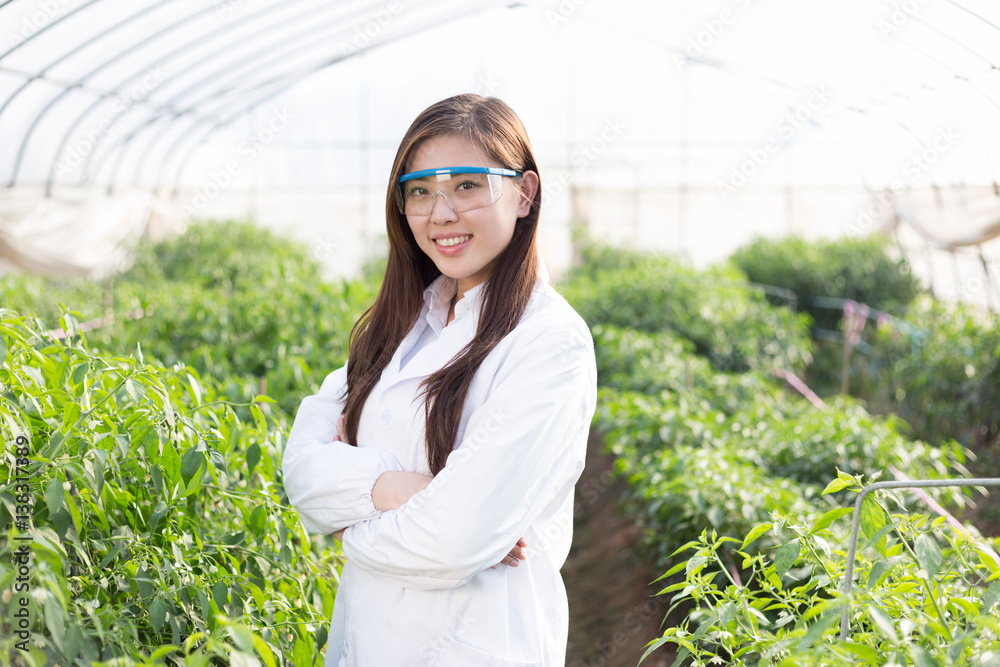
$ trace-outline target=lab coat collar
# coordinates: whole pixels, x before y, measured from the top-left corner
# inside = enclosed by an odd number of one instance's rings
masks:
[[[441,273],[424,291],[424,299],[426,306],[423,316],[435,308],[435,305],[445,302],[449,302],[457,295],[457,280]],[[474,317],[474,321],[478,322],[478,315],[482,300],[482,292],[485,281],[466,291],[462,299],[455,304],[455,319],[459,319],[463,314],[471,311]],[[536,287],[540,286],[544,288],[549,282],[549,274],[546,266],[540,254],[538,260],[538,276]]]
[[[441,273],[424,292],[425,307],[423,316],[428,318],[430,325],[430,317],[439,317],[442,321],[440,326],[435,325],[438,335],[443,327],[450,307],[450,303],[457,293],[457,280]],[[482,282],[466,291],[462,299],[455,304],[455,319],[458,320],[471,311],[478,318],[478,312],[482,297],[482,290],[486,282]]]
[[[417,355],[400,371],[400,361],[416,343],[424,328],[419,319],[398,347],[387,369],[388,375],[383,374],[390,386],[415,377],[423,377],[441,367],[442,361],[453,358],[473,338],[478,322],[485,282],[468,290],[456,306],[456,319],[439,333],[441,339],[436,344],[439,350],[433,355]],[[419,318],[426,320],[435,303],[442,304],[449,302],[457,292],[457,280],[441,273],[424,291],[425,302]],[[539,255],[539,269],[535,292],[545,289],[549,282],[549,272]],[[424,326],[431,326],[428,320]]]

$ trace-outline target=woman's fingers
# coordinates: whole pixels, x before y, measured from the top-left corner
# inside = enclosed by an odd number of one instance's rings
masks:
[[[526,542],[523,537],[518,540],[516,545],[503,559],[498,565],[504,564],[513,567],[517,567],[519,563],[519,560],[526,560],[527,556],[526,549]],[[490,567],[494,570],[497,566],[495,565]]]

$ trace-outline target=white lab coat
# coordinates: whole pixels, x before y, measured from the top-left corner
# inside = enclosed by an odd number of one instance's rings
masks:
[[[397,510],[382,512],[374,507],[370,493],[379,474],[395,469],[431,474],[425,454],[422,400],[416,400],[419,381],[448,362],[474,336],[484,284],[471,288],[456,305],[454,321],[445,326],[448,305],[456,291],[457,281],[441,274],[426,290],[424,308],[372,391],[361,414],[356,447],[337,441],[336,424],[344,408],[339,399],[346,382],[346,365],[328,374],[318,394],[302,400],[281,460],[285,491],[309,531],[327,535],[349,525],[343,537],[344,565],[333,610],[325,661],[326,667],[453,667],[564,666],[568,629],[568,602],[560,572],[572,540],[574,487],[583,470],[589,429],[596,407],[597,375],[592,336],[585,322],[551,285],[544,265],[523,319],[484,360],[469,389],[455,449],[430,485]],[[523,535],[528,558],[515,567],[498,564]],[[419,340],[424,347],[411,355]]]

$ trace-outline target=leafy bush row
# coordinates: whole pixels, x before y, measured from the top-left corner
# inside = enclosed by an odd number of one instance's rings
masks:
[[[1000,597],[1000,562],[995,549],[972,528],[956,534],[939,520],[916,514],[910,494],[892,495],[902,513],[890,514],[882,498],[868,496],[861,509],[862,546],[846,641],[837,639],[837,621],[848,600],[839,593],[845,575],[848,506],[863,483],[897,472],[917,479],[964,475],[965,447],[945,438],[932,445],[903,436],[906,424],[896,416],[874,417],[854,398],[837,398],[821,409],[781,387],[769,373],[789,358],[750,353],[753,363],[719,364],[739,328],[711,308],[699,314],[716,324],[717,337],[696,339],[701,326],[685,324],[683,307],[664,310],[655,295],[657,277],[644,285],[639,274],[657,262],[623,250],[593,254],[594,266],[584,266],[577,276],[601,276],[616,296],[601,296],[593,280],[567,292],[587,303],[597,352],[600,399],[595,421],[615,455],[615,470],[630,481],[626,511],[645,529],[641,545],[658,567],[668,568],[682,552],[692,556],[663,574],[673,607],[689,611],[687,617],[650,644],[646,655],[667,642],[677,645],[677,664],[794,665],[885,664],[996,664],[999,658],[995,609]],[[953,489],[933,494],[945,505],[961,505],[965,495]],[[775,339],[768,318],[759,318],[749,332]],[[627,299],[627,283],[637,280],[643,296]],[[675,294],[675,286],[667,283],[662,292]]]
[[[325,642],[326,625],[335,594],[333,553],[311,542],[294,511],[281,501],[279,464],[287,420],[262,397],[238,406],[228,402],[215,381],[180,363],[169,368],[144,358],[141,346],[130,356],[99,354],[87,346],[77,327],[82,315],[65,314],[59,322],[69,335],[64,342],[47,338],[38,321],[0,308],[0,525],[12,527],[0,545],[0,655],[20,654],[29,665],[134,664],[247,664],[253,655],[267,666],[312,664]],[[31,594],[12,593],[16,577],[23,577],[13,553],[23,544],[30,544],[27,581]],[[24,599],[27,603],[30,636],[18,637],[10,624]],[[25,654],[14,646],[20,642],[31,651]]]
[[[602,247],[590,244],[584,247],[584,265],[572,272],[562,292],[589,325],[610,324],[652,332],[669,331],[689,341],[695,353],[708,359],[716,369],[732,372],[777,367],[801,372],[810,360],[809,319],[768,303],[763,293],[748,283],[744,275],[730,267],[719,267],[699,272],[675,258]]]
[[[690,556],[660,577],[682,579],[660,590],[659,595],[671,594],[672,609],[684,604],[693,608],[685,619],[648,644],[643,660],[664,643],[677,645],[678,662],[702,667],[715,664],[800,666],[899,665],[995,665],[1000,663],[1000,562],[996,549],[974,532],[956,531],[941,517],[889,510],[901,500],[890,492],[880,491],[866,496],[861,506],[859,547],[853,567],[851,593],[847,596],[843,583],[847,575],[847,550],[843,549],[854,507],[834,509],[817,518],[785,511],[749,530],[742,541],[707,530],[676,551]],[[841,474],[829,487],[860,491],[863,478]]]
[[[816,297],[848,298],[903,319],[872,318],[865,327],[862,340],[851,359],[849,388],[852,394],[864,400],[873,412],[898,414],[909,426],[911,436],[936,443],[955,438],[964,444],[996,447],[1000,434],[1000,317],[965,304],[940,302],[923,293],[906,260],[890,256],[887,237],[873,236],[810,242],[796,236],[778,240],[759,239],[737,251],[730,259],[753,281],[794,291],[798,310],[808,312],[818,326],[831,330],[841,329],[842,310],[817,305]],[[819,343],[809,372],[810,384],[822,394],[840,391],[843,343]]]
[[[880,235],[871,235],[865,237],[810,241],[793,236],[775,240],[760,238],[737,250],[730,259],[752,282],[789,289],[796,294],[796,309],[809,313],[817,326],[836,331],[842,314],[839,310],[824,307],[816,301],[817,297],[831,297],[856,300],[879,310],[900,314],[921,290],[905,258],[895,259],[888,255],[888,238]]]
[[[965,450],[953,440],[938,448],[901,436],[896,420],[873,417],[853,399],[838,399],[821,411],[804,399],[790,395],[773,381],[756,373],[724,374],[708,370],[705,361],[680,350],[673,337],[600,325],[594,328],[601,382],[599,407],[595,420],[615,458],[616,472],[627,477],[631,488],[630,512],[646,529],[644,542],[660,567],[679,543],[696,538],[703,528],[711,527],[726,535],[741,534],[776,510],[797,512],[807,518],[831,509],[828,501],[818,497],[835,467],[849,474],[881,475],[893,467],[912,477],[941,477],[963,469]],[[636,360],[636,372],[630,376],[623,367],[628,359]],[[961,502],[961,494],[950,493],[951,503]],[[658,371],[664,373],[659,384],[654,377]]]
[[[945,304],[926,297],[915,300],[908,310],[907,321],[919,328],[895,328],[890,321],[869,329],[871,349],[852,358],[852,391],[869,402],[874,410],[894,412],[902,417],[919,437],[934,441],[955,438],[967,443],[987,443],[1000,437],[1000,317],[963,304]]]
[[[157,244],[142,242],[132,268],[100,285],[83,279],[59,279],[21,275],[6,276],[0,284],[5,306],[41,318],[52,327],[66,308],[79,312],[86,321],[115,313],[114,325],[98,327],[88,335],[92,348],[114,354],[135,349],[140,342],[146,354],[169,366],[181,362],[224,383],[222,390],[235,400],[246,400],[263,392],[276,399],[284,412],[293,415],[303,395],[315,392],[328,371],[344,363],[350,329],[365,307],[373,301],[378,284],[372,270],[358,281],[324,282],[318,264],[300,243],[278,237],[249,223],[228,222],[191,225],[185,234]],[[146,315],[132,320],[125,316],[140,311]]]

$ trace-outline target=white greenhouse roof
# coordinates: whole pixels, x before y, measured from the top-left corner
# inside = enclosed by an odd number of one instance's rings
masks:
[[[322,246],[360,257],[386,223],[380,214],[386,176],[400,138],[416,114],[433,102],[462,91],[495,95],[509,102],[525,122],[542,169],[549,232],[563,244],[571,220],[580,220],[606,237],[645,247],[685,252],[701,263],[720,258],[754,234],[831,236],[894,228],[908,249],[950,252],[926,261],[935,276],[954,274],[958,286],[985,271],[1000,275],[1000,2],[978,0],[454,0],[0,0],[0,193],[0,255],[23,267],[67,266],[97,272],[96,250],[67,246],[60,255],[34,250],[64,236],[77,206],[81,226],[107,217],[105,244],[121,257],[124,240],[140,233],[154,208],[166,220],[170,204],[205,218],[245,214]],[[89,200],[91,192],[132,197],[133,205]],[[38,202],[63,190],[51,207]],[[235,160],[231,176],[219,171]]]
[[[203,139],[313,74],[369,50],[465,16],[489,10],[497,2],[424,2],[413,12],[414,3],[311,0],[0,0],[0,121],[4,129],[0,151],[0,176],[7,184],[114,183],[134,179],[136,170],[155,183],[183,165]]]

